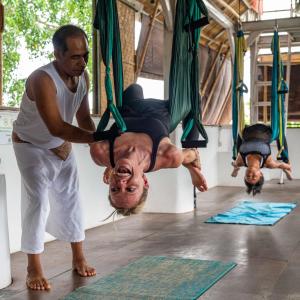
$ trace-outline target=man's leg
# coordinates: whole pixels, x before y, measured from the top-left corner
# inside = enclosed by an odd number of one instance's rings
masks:
[[[96,275],[96,271],[95,268],[91,267],[88,265],[83,253],[83,242],[73,242],[72,244],[71,242],[72,254],[72,258],[73,269],[81,276],[85,277],[92,276]]]
[[[30,289],[37,290],[46,290],[50,289],[50,284],[44,276],[40,259],[41,254],[44,250],[44,240],[45,228],[48,212],[48,199],[47,195],[48,191],[48,183],[47,172],[45,166],[46,158],[43,150],[28,144],[14,144],[14,149],[16,156],[22,179],[21,202],[22,230],[21,247],[21,251],[27,254],[28,260],[26,284]]]
[[[74,154],[71,152],[66,161],[62,162],[62,166],[60,171],[54,182],[52,184],[51,192],[49,192],[50,204],[50,212],[47,224],[46,231],[60,240],[66,241],[71,243],[73,258],[73,267],[80,276],[93,276],[97,273],[94,268],[88,265],[84,256],[83,251],[84,230],[83,225],[82,210],[79,191],[79,185],[78,174]]]

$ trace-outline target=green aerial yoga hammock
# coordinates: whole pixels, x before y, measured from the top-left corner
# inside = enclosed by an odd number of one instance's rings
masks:
[[[176,15],[173,39],[172,56],[169,83],[169,97],[171,124],[171,131],[173,131],[183,118],[187,122],[183,133],[182,140],[183,146],[201,147],[206,145],[208,138],[204,128],[201,122],[201,116],[199,87],[198,46],[200,35],[200,27],[208,23],[208,14],[205,6],[201,0],[178,0],[176,7]],[[111,112],[120,131],[126,131],[126,125],[118,110],[122,105],[123,81],[122,57],[116,0],[99,0],[97,6],[94,27],[99,30],[102,56],[106,69],[105,86],[107,98],[107,108],[98,125],[97,131],[103,131],[108,123]],[[186,138],[192,129],[194,124],[203,137],[204,141],[192,141],[193,143],[185,142]],[[114,105],[113,98],[112,86],[110,78],[110,68],[111,60],[113,65],[114,87],[116,99],[116,106]],[[204,15],[203,19],[200,15]]]
[[[237,156],[237,146],[238,136],[242,137],[242,132],[245,126],[244,115],[244,103],[243,94],[248,92],[247,86],[243,83],[244,71],[244,56],[247,50],[244,34],[242,30],[238,30],[237,35],[235,38],[235,54],[234,67],[232,89],[232,121],[233,151],[233,159],[235,160]]]
[[[280,53],[280,45],[278,31],[275,29],[272,43],[273,61],[272,73],[271,110],[271,119],[272,137],[272,141],[277,140],[278,152],[277,159],[288,161],[288,153],[284,146],[285,136],[285,94],[288,93],[288,88],[283,78],[284,69]]]
[[[281,160],[288,161],[288,153],[284,146],[285,142],[285,108],[284,104],[285,100],[285,95],[288,91],[288,88],[283,78],[283,66],[280,54],[280,46],[278,32],[274,30],[274,35],[272,43],[273,60],[272,75],[271,109],[271,117],[272,141],[277,140],[278,154],[277,158]],[[243,60],[246,49],[243,31],[239,30],[235,42],[236,47],[235,50],[235,58],[233,80],[232,107],[232,114],[233,122],[232,126],[233,146],[233,151],[232,158],[235,160],[237,156],[237,141],[239,136],[242,137],[242,132],[245,126],[244,117],[244,112],[243,93],[248,91],[247,88],[243,82],[243,78],[244,64]]]

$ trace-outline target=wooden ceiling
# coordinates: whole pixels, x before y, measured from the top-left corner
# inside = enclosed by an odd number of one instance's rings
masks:
[[[206,46],[214,50],[218,50],[223,44],[222,52],[227,52],[229,46],[227,34],[225,29],[219,24],[214,20],[210,17],[210,23],[203,28],[201,32],[201,36],[200,43],[202,46]],[[209,2],[219,10],[223,12],[223,14],[235,24],[238,22],[239,16],[244,14],[250,6],[250,4],[248,4],[248,0],[209,0]],[[146,14],[152,15],[155,8],[156,0],[138,0],[144,7],[143,9]],[[163,13],[161,13],[156,17],[159,21],[163,22]]]

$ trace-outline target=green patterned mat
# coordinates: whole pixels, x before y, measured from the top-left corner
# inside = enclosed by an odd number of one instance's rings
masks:
[[[185,300],[196,299],[227,273],[237,265],[233,262],[209,261],[204,260],[186,259],[171,257],[146,256],[142,258],[87,286],[81,287],[68,295],[64,300],[93,300],[102,299],[107,300],[158,299],[162,299],[166,300],[171,299]]]

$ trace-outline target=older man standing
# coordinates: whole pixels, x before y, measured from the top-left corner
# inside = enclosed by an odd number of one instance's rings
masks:
[[[84,235],[77,169],[71,143],[93,143],[95,127],[90,116],[88,98],[89,80],[85,69],[88,59],[88,43],[86,33],[81,29],[73,25],[66,25],[59,28],[54,34],[52,39],[54,47],[55,60],[33,72],[26,81],[26,85],[18,117],[13,126],[13,141],[14,149],[21,175],[23,192],[21,201],[22,213],[22,235],[21,250],[26,253],[28,257],[27,278],[26,283],[29,288],[35,290],[48,290],[52,286],[44,276],[40,258],[44,248],[44,235],[46,231],[58,239],[71,243],[74,270],[81,276],[92,276],[96,274],[95,269],[88,265],[84,256],[82,246]],[[73,116],[77,117],[78,127],[72,125]]]

